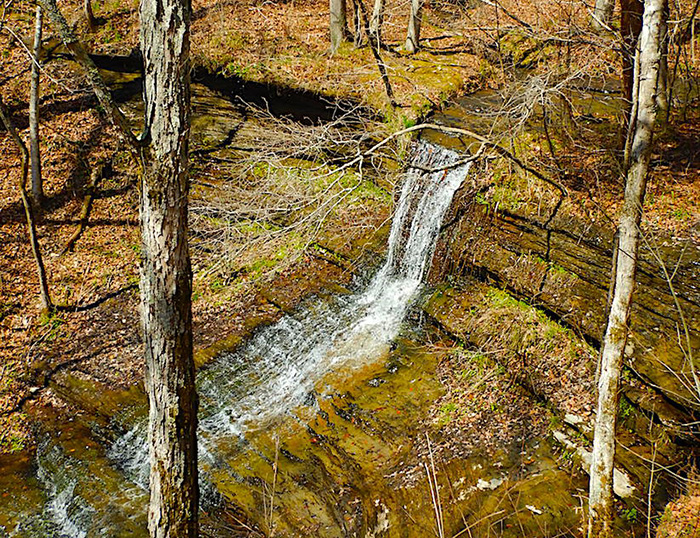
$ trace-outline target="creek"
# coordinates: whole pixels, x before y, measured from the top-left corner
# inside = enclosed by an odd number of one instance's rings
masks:
[[[198,373],[198,390],[201,400],[199,446],[202,475],[203,507],[216,507],[243,471],[235,466],[245,452],[256,451],[251,438],[278,430],[277,439],[283,438],[284,422],[309,423],[322,409],[318,400],[329,400],[347,376],[386,357],[417,294],[431,261],[442,220],[456,191],[468,172],[469,164],[453,165],[460,157],[457,153],[426,143],[420,143],[404,180],[390,231],[386,260],[367,285],[358,285],[356,293],[311,301],[298,312],[284,316],[279,322],[261,329],[241,348],[224,353]],[[4,495],[2,527],[12,536],[52,536],[74,538],[143,534],[148,476],[148,458],[144,420],[139,418],[130,430],[105,448],[87,444],[83,450],[71,445],[82,436],[94,437],[81,427],[79,435],[64,426],[42,438],[35,461],[16,474],[8,473],[4,476],[22,480],[21,499],[14,483],[12,495]],[[439,170],[431,173],[420,172],[427,167]]]
[[[566,233],[566,221],[554,230],[507,213],[491,220],[488,237],[506,238],[493,246],[467,231],[485,228],[482,215],[469,215],[441,234],[444,218],[456,221],[453,198],[469,175],[470,165],[450,166],[464,156],[443,146],[456,145],[432,132],[428,142],[417,143],[398,194],[383,263],[371,272],[358,273],[348,292],[311,298],[275,323],[260,327],[241,345],[223,349],[197,372],[200,407],[199,445],[203,535],[224,537],[253,535],[347,537],[436,536],[439,520],[446,536],[578,536],[587,478],[562,455],[552,438],[525,422],[524,431],[493,452],[478,450],[451,452],[450,439],[441,438],[440,428],[426,428],[430,410],[446,393],[440,378],[440,364],[456,343],[483,345],[460,325],[461,315],[478,312],[478,305],[463,298],[478,293],[467,285],[435,294],[423,284],[432,267],[454,264],[447,276],[481,271],[514,294],[527,295],[526,286],[514,280],[513,272],[532,251],[567,268],[581,266],[582,282],[561,287],[559,281],[533,282],[547,308],[570,320],[568,309],[595,313],[576,325],[583,332],[601,326],[598,300],[605,285],[609,248]],[[36,453],[0,457],[0,536],[73,538],[146,536],[148,466],[145,442],[145,404],[140,390],[89,395],[91,388],[81,387],[82,394],[100,401],[107,413],[82,412],[72,415],[46,411],[39,415],[42,434]],[[222,80],[211,78],[193,88],[193,138],[224,150],[241,112],[226,95]],[[508,398],[527,400],[528,410],[544,407],[542,398],[511,391]],[[123,98],[132,98],[138,87],[137,76],[122,79]],[[309,109],[312,120],[329,119],[334,115],[318,103]],[[644,275],[643,284],[650,295],[664,285]],[[679,285],[679,297],[695,300],[694,287]],[[442,449],[434,470],[430,435]],[[463,112],[447,111],[445,122],[464,121]],[[442,248],[439,264],[432,264],[436,248]],[[575,302],[585,292],[588,302]],[[631,522],[620,521],[627,532]],[[493,96],[476,101],[481,106]]]

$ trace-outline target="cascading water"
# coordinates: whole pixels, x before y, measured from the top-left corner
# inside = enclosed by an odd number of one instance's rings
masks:
[[[418,145],[412,165],[406,175],[392,224],[386,261],[363,292],[350,296],[341,296],[329,301],[317,301],[295,314],[285,316],[278,323],[260,330],[239,350],[222,356],[198,375],[198,390],[201,402],[200,413],[199,450],[203,473],[205,498],[215,496],[215,485],[206,479],[208,469],[220,467],[234,444],[248,432],[268,427],[283,416],[314,404],[316,398],[323,396],[320,382],[331,372],[356,367],[381,356],[399,332],[402,321],[416,296],[431,262],[443,217],[469,169],[469,164],[456,165],[460,158],[459,154],[424,142]],[[114,443],[107,454],[134,484],[146,488],[148,480],[148,452],[145,439],[145,424],[141,423]],[[86,531],[81,521],[53,521],[62,531],[61,536],[86,536]],[[71,511],[47,506],[46,511],[54,518],[69,518]],[[71,500],[60,498],[67,507],[76,505]],[[72,495],[74,485],[60,490]],[[58,495],[54,492],[50,500],[56,504]],[[82,517],[90,507],[83,507],[79,512]]]
[[[362,363],[377,355],[397,334],[400,326],[430,264],[443,217],[466,174],[469,165],[444,170],[458,159],[457,154],[436,146],[422,143],[405,180],[391,229],[387,259],[364,292],[349,298],[338,298],[334,304],[321,303],[297,316],[287,316],[278,323],[261,331],[241,350],[226,356],[209,372],[203,374],[199,392],[207,402],[201,421],[204,441],[223,435],[240,435],[248,429],[266,427],[269,421],[309,400],[319,380],[329,371]],[[222,370],[246,371],[246,383],[241,383],[239,378],[222,377]],[[427,168],[440,170],[429,175],[420,171]]]

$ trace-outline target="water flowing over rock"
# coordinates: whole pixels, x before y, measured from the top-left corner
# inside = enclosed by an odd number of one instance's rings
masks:
[[[417,145],[412,163],[405,177],[392,223],[386,260],[368,285],[355,294],[314,301],[298,312],[284,316],[279,322],[261,329],[241,348],[221,356],[198,374],[198,390],[201,402],[200,411],[199,450],[204,504],[215,504],[219,495],[212,475],[227,467],[249,432],[262,431],[292,415],[298,419],[305,413],[314,413],[316,398],[324,398],[322,387],[324,378],[337,372],[359,367],[382,356],[388,350],[419,290],[431,263],[442,221],[454,195],[469,171],[469,164],[459,164],[460,154],[423,142]],[[65,537],[80,537],[110,530],[92,528],[83,516],[87,511],[96,510],[87,498],[77,501],[68,497],[75,495],[76,488],[73,482],[58,491],[50,473],[43,473],[41,479],[50,499],[45,512]],[[125,474],[129,484],[146,490],[148,483],[148,450],[146,440],[146,423],[144,419],[110,446],[107,455],[113,465]],[[82,506],[80,511],[55,509],[58,498],[64,506]],[[74,512],[81,517],[72,518]]]

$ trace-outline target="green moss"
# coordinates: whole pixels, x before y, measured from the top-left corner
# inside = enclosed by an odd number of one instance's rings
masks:
[[[489,288],[487,295],[487,299],[491,306],[495,308],[513,308],[522,311],[526,311],[531,309],[531,306],[526,303],[515,298],[505,291],[493,288]]]
[[[618,410],[618,417],[623,421],[629,418],[632,414],[634,409],[630,401],[626,397],[622,396],[620,398]]]

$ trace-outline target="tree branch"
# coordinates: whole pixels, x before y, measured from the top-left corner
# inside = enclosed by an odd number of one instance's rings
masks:
[[[121,136],[127,144],[131,154],[140,171],[144,169],[141,154],[141,144],[132,131],[127,119],[114,101],[109,90],[96,65],[75,35],[58,7],[55,0],[37,0],[51,21],[52,25],[68,50],[72,53],[76,60],[85,70],[96,97],[113,125],[117,127]]]
[[[51,300],[47,278],[37,234],[32,205],[29,198],[26,188],[28,173],[29,153],[27,148],[11,120],[9,112],[0,96],[0,118],[10,136],[18,147],[21,155],[21,172],[19,184],[19,188],[27,222],[29,240],[37,268],[40,290],[40,296],[43,309],[48,312],[52,311],[54,307]]]

